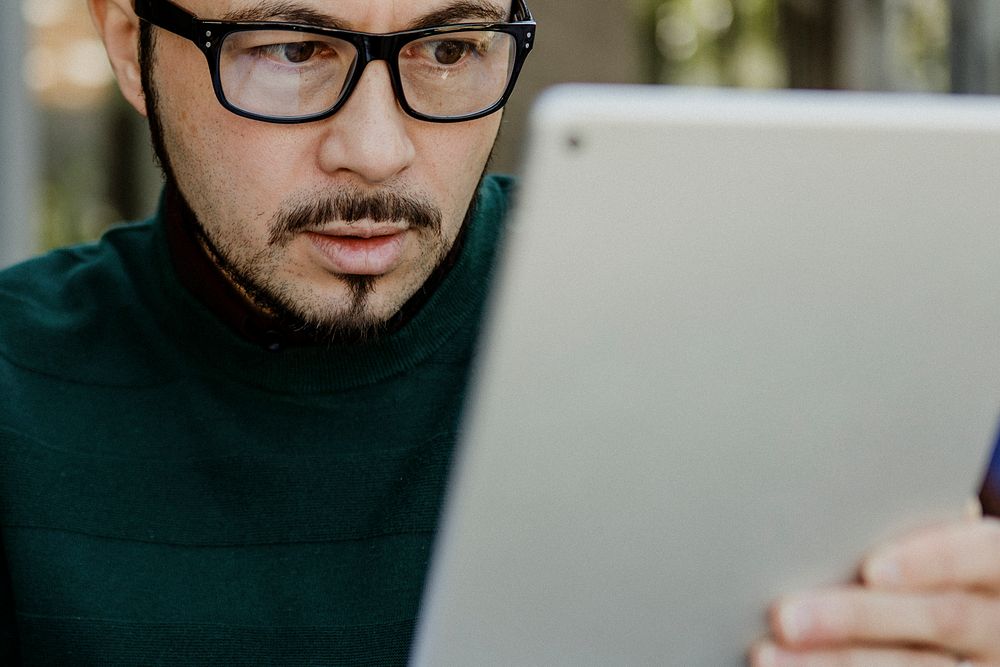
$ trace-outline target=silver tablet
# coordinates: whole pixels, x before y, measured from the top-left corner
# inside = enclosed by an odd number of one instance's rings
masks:
[[[630,87],[568,87],[551,93],[537,106],[518,212],[508,234],[413,656],[417,665],[737,665],[762,630],[767,603],[784,591],[847,580],[871,543],[958,513],[976,493],[1000,419],[1000,100],[820,93],[757,93]]]

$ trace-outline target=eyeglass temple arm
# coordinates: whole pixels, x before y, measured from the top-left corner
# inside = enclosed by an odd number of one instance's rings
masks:
[[[515,0],[512,7],[511,18],[512,21],[534,21],[533,17],[524,0]]]
[[[173,33],[188,39],[197,40],[199,36],[194,33],[197,28],[197,17],[189,12],[168,0],[135,0],[135,11],[137,16]]]

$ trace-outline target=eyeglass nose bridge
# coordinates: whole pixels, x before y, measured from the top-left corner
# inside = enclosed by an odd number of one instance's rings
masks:
[[[378,61],[385,61],[390,77],[392,89],[397,102],[404,110],[408,109],[408,104],[405,99],[402,87],[396,56],[399,49],[398,38],[394,35],[360,34],[355,44],[358,54],[358,60],[353,71],[346,84],[335,109],[339,109],[345,105],[363,76],[369,64]]]
[[[389,61],[393,58],[397,40],[395,35],[361,34],[359,54],[362,62],[361,70],[370,62],[377,60],[384,60]]]

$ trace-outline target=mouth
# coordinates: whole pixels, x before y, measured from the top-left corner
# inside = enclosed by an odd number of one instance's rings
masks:
[[[352,225],[341,225],[321,230],[303,232],[305,236],[319,253],[327,269],[336,274],[343,275],[365,275],[374,276],[387,274],[399,266],[403,257],[408,230],[397,225],[379,224],[375,225],[356,224]]]

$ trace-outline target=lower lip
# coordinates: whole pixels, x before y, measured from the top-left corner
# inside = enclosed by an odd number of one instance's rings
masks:
[[[327,235],[312,233],[305,234],[313,245],[328,261],[334,273],[345,275],[382,275],[390,272],[400,263],[404,250],[405,231],[396,234],[367,238]]]

